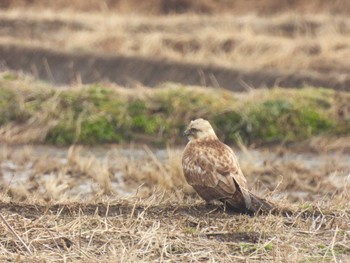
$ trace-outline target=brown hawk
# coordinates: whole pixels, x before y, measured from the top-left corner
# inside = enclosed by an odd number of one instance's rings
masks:
[[[187,181],[206,202],[221,201],[228,208],[235,211],[244,213],[253,214],[259,211],[267,212],[273,210],[273,205],[251,193],[247,187],[247,182],[241,170],[237,159],[232,149],[220,141],[217,137],[212,127],[208,121],[203,119],[197,119],[190,122],[184,134],[188,137],[189,141],[184,150],[182,159],[183,171]]]

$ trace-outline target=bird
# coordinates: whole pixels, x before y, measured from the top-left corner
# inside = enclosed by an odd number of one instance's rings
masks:
[[[189,140],[183,152],[182,161],[183,173],[188,184],[192,186],[199,196],[204,199],[207,203],[214,203],[218,201],[224,205],[225,209],[240,213],[253,215],[259,212],[267,213],[273,211],[275,207],[273,204],[257,196],[248,190],[247,181],[241,169],[235,153],[230,147],[219,140],[209,121],[200,118],[191,121],[184,132],[184,134]]]

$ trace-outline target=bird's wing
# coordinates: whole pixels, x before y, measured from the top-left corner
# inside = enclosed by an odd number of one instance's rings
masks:
[[[248,191],[247,181],[241,169],[236,156],[233,151],[229,146],[225,145],[224,145],[228,154],[231,156],[232,164],[230,161],[230,166],[236,168],[235,172],[231,171],[230,175],[234,180],[237,184],[243,195],[244,196],[247,208],[251,208],[251,198],[249,190]]]
[[[187,179],[189,184],[195,186],[195,185],[208,187],[217,189],[216,190],[221,196],[217,198],[228,198],[236,193],[237,187],[243,196],[248,209],[251,204],[251,200],[249,192],[247,188],[247,182],[240,168],[236,157],[230,147],[220,143],[216,147],[196,152],[198,153],[191,156],[196,159],[191,161],[191,165],[184,166]]]

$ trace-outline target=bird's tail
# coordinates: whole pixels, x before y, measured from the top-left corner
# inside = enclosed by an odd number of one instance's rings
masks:
[[[288,208],[286,208],[280,207],[275,204],[257,196],[252,193],[250,193],[251,199],[251,205],[249,209],[249,212],[253,214],[260,214],[258,213],[265,214],[270,213],[275,215],[290,216],[296,212]]]
[[[288,208],[284,208],[279,206],[260,197],[259,197],[252,193],[247,191],[247,194],[249,194],[249,206],[245,200],[245,199],[238,202],[237,199],[231,199],[231,198],[224,200],[220,200],[224,203],[224,207],[230,211],[242,213],[250,215],[265,214],[272,214],[276,215],[289,216],[293,215],[296,211],[291,210]]]
[[[250,212],[255,213],[253,214],[260,213],[269,213],[277,209],[276,205],[272,204],[274,203],[269,202],[264,199],[257,196],[251,193],[250,192],[251,201],[251,205],[249,208]]]

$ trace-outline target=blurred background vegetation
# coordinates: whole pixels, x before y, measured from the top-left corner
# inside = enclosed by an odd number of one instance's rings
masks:
[[[63,145],[77,143],[88,144],[137,142],[160,146],[185,142],[180,133],[191,119],[200,117],[210,119],[220,138],[229,143],[264,144],[268,143],[301,141],[314,136],[345,136],[350,134],[350,36],[350,3],[346,1],[277,1],[209,0],[201,1],[179,0],[149,0],[140,2],[135,0],[82,1],[2,0],[0,4],[0,52],[1,56],[0,97],[0,140],[9,143],[45,143]]]

